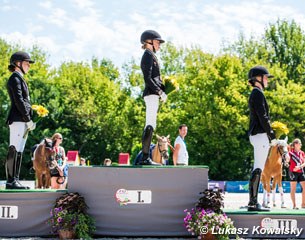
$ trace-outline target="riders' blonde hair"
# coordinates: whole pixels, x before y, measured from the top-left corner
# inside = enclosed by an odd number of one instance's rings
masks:
[[[149,43],[144,43],[141,48],[145,50],[147,48],[148,44]]]
[[[55,133],[52,137],[52,141],[54,141],[59,138],[62,138],[62,135],[59,133]]]

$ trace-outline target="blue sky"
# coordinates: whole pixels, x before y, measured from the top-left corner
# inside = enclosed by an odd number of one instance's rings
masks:
[[[234,42],[242,31],[247,36],[254,35],[261,36],[269,23],[274,23],[278,18],[288,20],[294,19],[305,30],[305,0],[251,0],[216,0],[212,1],[202,0],[178,0],[174,1],[160,0],[54,0],[0,0],[0,37],[10,43],[18,43],[25,49],[29,48],[35,44],[49,54],[48,63],[53,66],[57,66],[62,62],[67,60],[80,61],[89,61],[93,56],[110,59],[119,67],[132,58],[139,60],[142,54],[139,38],[142,32],[147,29],[157,30],[165,40],[169,40],[178,46],[189,47],[193,45],[199,45],[204,51],[217,54],[224,41]]]

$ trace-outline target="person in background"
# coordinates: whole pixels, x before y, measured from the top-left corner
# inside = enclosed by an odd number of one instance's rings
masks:
[[[27,138],[27,130],[35,130],[36,124],[32,120],[33,113],[30,100],[29,90],[24,75],[30,70],[30,64],[34,63],[28,53],[20,51],[14,53],[10,58],[10,63],[8,67],[9,71],[12,73],[7,83],[7,90],[10,98],[11,104],[7,120],[6,122],[9,126],[10,135],[8,152],[5,165],[6,173],[6,189],[29,189],[29,187],[23,186],[19,181],[19,177],[21,166],[23,153]]]
[[[112,164],[112,163],[111,159],[107,158],[104,160],[104,161],[103,165],[106,166],[111,166]]]
[[[84,158],[80,158],[80,166],[86,166],[86,159]]]
[[[50,174],[51,172],[51,188],[54,189],[65,189],[67,184],[67,160],[64,148],[61,146],[63,139],[62,135],[59,133],[55,133],[52,137],[53,145],[54,143],[55,159],[52,161],[55,161],[54,165],[56,166],[55,168],[51,169]]]
[[[151,140],[152,140],[153,132],[156,129],[157,115],[159,104],[159,99],[165,103],[167,96],[164,91],[165,89],[161,79],[160,67],[157,58],[155,54],[160,48],[160,44],[164,43],[164,41],[161,37],[159,33],[153,30],[147,30],[142,33],[140,41],[141,41],[142,47],[145,50],[141,62],[141,69],[144,77],[145,85],[143,96],[145,102],[146,110],[146,121],[144,130],[142,136],[142,157],[139,162],[136,163],[139,165],[162,165],[157,163],[153,162],[149,155]]]
[[[174,166],[178,165],[182,165],[186,166],[188,165],[189,157],[186,144],[185,142],[185,138],[187,134],[188,129],[186,125],[184,124],[183,124],[179,126],[179,135],[176,139],[174,145],[173,160]]]
[[[254,164],[249,183],[249,196],[248,211],[270,211],[270,209],[262,207],[258,202],[258,193],[261,175],[267,158],[270,146],[270,142],[276,141],[274,132],[271,127],[269,112],[269,107],[266,99],[264,94],[264,90],[268,85],[268,79],[273,77],[264,66],[255,66],[249,70],[248,75],[248,83],[252,86],[252,90],[249,98],[248,105],[250,112],[250,116],[249,131],[248,133],[250,142],[254,149]]]
[[[295,196],[297,183],[300,183],[302,187],[302,202],[301,207],[305,209],[305,178],[304,174],[305,160],[305,155],[303,151],[301,149],[302,144],[300,139],[296,138],[297,139],[294,139],[291,145],[292,147],[290,151],[289,150],[290,164],[289,168],[290,188],[290,194],[293,205],[293,209],[298,209],[296,206],[296,201]]]

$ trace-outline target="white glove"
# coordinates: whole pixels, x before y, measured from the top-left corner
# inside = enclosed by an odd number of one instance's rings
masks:
[[[160,94],[161,101],[165,103],[167,99],[167,96],[165,92],[162,92],[161,96]]]
[[[271,140],[270,146],[275,146],[277,143],[277,139],[272,139],[274,140]]]
[[[35,129],[36,127],[36,123],[31,120],[28,122],[26,122],[26,126],[28,130],[29,129],[31,131]]]

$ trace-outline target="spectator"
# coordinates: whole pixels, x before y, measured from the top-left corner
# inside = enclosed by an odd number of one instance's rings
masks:
[[[86,159],[84,158],[80,158],[80,166],[86,166]]]
[[[305,167],[305,155],[303,151],[301,149],[302,144],[300,139],[296,138],[292,143],[292,147],[289,153],[290,161],[289,173],[290,183],[290,194],[293,205],[293,209],[297,209],[296,204],[295,196],[297,183],[300,183],[302,187],[302,202],[301,207],[305,209],[305,179],[304,172],[303,168]]]
[[[50,170],[51,176],[51,188],[54,189],[65,189],[67,184],[67,178],[68,176],[67,171],[68,167],[67,164],[67,160],[64,148],[61,146],[63,139],[61,134],[60,133],[56,133],[52,136],[52,140],[54,144],[55,158],[53,161],[55,161],[54,164],[56,166],[55,168]]]
[[[185,140],[185,137],[187,134],[188,127],[184,124],[183,124],[179,126],[179,135],[176,139],[174,144],[174,148],[173,159],[174,166],[178,165],[182,165],[187,166],[188,164],[189,157]]]
[[[104,160],[104,161],[103,165],[106,166],[111,166],[112,164],[112,163],[111,159],[107,158]]]

